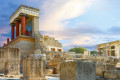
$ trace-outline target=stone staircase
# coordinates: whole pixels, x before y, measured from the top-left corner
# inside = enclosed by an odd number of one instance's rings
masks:
[[[35,50],[41,49],[40,50],[42,54],[48,51],[48,48],[45,46],[43,37],[42,36],[40,33],[41,32],[35,32]]]

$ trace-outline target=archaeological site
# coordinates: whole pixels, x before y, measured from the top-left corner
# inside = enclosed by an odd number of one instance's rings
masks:
[[[3,47],[0,47],[0,79],[17,80],[120,80],[120,41],[115,41],[96,45],[99,52],[99,55],[94,56],[90,56],[89,51],[84,52],[84,54],[76,54],[72,52],[67,52],[63,51],[62,44],[57,40],[53,37],[48,36],[46,35],[42,35],[39,31],[39,14],[40,10],[36,8],[30,7],[25,5],[21,5],[10,17],[9,19],[9,23],[11,27],[11,41],[10,38],[7,38],[7,43],[4,43]],[[53,77],[58,79],[49,79],[46,77]]]

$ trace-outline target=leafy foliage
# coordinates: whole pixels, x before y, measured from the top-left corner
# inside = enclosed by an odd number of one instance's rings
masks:
[[[90,54],[93,55],[98,55],[98,52],[96,51],[90,51]]]
[[[70,49],[69,52],[81,53],[81,54],[85,53],[83,52],[87,50],[86,49],[82,47],[77,47]]]

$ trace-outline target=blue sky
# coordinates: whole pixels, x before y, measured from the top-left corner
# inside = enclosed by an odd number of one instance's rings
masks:
[[[120,0],[18,0],[1,0],[0,3],[0,47],[5,42],[7,37],[10,37],[11,33],[10,31],[9,20],[10,15],[22,4],[37,8],[41,9],[40,10],[40,19],[39,21],[40,25],[40,30],[41,34],[48,35],[52,37],[54,37],[62,43],[65,51],[71,48],[76,47],[83,47],[87,49],[88,50],[94,50],[96,49],[96,45],[102,43],[116,40],[120,40],[120,9],[119,11],[120,5]]]

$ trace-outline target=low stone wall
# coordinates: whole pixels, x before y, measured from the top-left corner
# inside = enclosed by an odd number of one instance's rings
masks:
[[[92,80],[96,80],[96,77],[95,64],[91,62],[87,62],[75,61],[68,61],[70,62],[65,62],[61,64],[60,71],[60,80],[89,80],[87,79]]]
[[[109,70],[117,70],[115,66],[111,64],[98,63],[96,63],[96,76],[104,77],[104,71]]]

